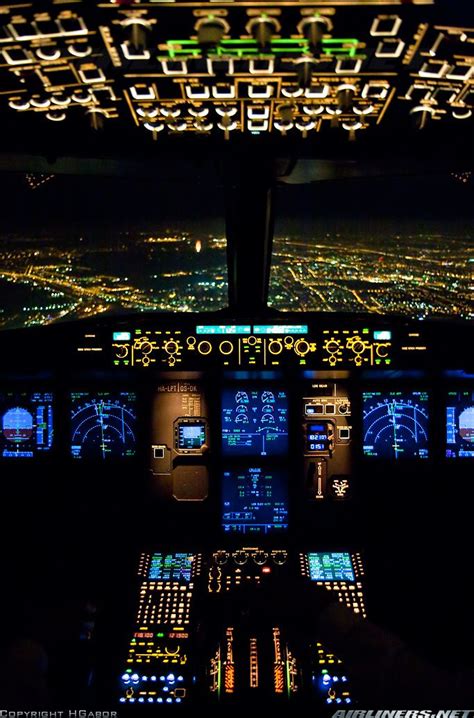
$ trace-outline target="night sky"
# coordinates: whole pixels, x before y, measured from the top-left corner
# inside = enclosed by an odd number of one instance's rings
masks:
[[[117,230],[171,227],[212,232],[224,230],[225,202],[224,180],[216,168],[210,165],[190,175],[180,176],[176,170],[169,180],[162,176],[158,179],[148,178],[80,175],[76,176],[60,175],[33,191],[28,188],[24,174],[2,174],[0,234],[28,231],[40,234],[58,231],[62,234],[77,233],[95,227]],[[425,223],[454,222],[470,229],[474,215],[472,198],[474,182],[472,176],[465,183],[447,173],[442,175],[428,175],[352,178],[293,185],[279,183],[275,201],[277,227],[284,229],[302,220],[306,232],[314,222],[342,225],[346,222],[349,229],[359,222],[400,224],[400,228],[419,220]]]

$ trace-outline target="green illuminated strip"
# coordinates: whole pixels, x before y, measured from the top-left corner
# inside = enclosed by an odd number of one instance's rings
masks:
[[[251,334],[251,329],[250,325],[196,325],[196,334],[201,335],[224,335],[247,334]]]
[[[241,57],[258,54],[264,57],[268,57],[268,53],[262,53],[256,42],[251,39],[228,39],[222,41],[209,55],[221,56],[226,55]],[[331,56],[346,55],[353,58],[356,54],[359,41],[354,38],[330,38],[322,40],[322,49],[324,54]],[[309,53],[310,49],[308,41],[301,39],[284,39],[273,39],[270,43],[271,53],[275,55]],[[202,57],[202,52],[197,41],[193,40],[171,40],[167,41],[168,56],[172,58],[184,55],[191,55],[195,57]]]

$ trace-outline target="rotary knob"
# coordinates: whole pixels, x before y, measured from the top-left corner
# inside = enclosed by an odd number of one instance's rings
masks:
[[[248,554],[247,552],[242,550],[237,551],[233,553],[234,562],[238,565],[243,565],[247,562],[248,558]]]
[[[294,346],[295,353],[299,356],[303,357],[310,351],[310,347],[308,342],[304,339],[301,339],[297,340]]]
[[[267,562],[268,554],[264,551],[256,551],[253,556],[253,558],[254,562],[258,565],[263,565]]]
[[[199,353],[202,355],[207,355],[211,353],[212,349],[212,345],[209,341],[205,340],[199,343],[197,348]]]
[[[151,353],[153,349],[153,345],[147,340],[145,340],[141,342],[140,343],[137,347],[141,352],[141,353],[146,355]]]
[[[211,15],[199,19],[195,26],[198,42],[201,47],[206,50],[216,47],[221,41],[224,35],[229,32],[230,27],[226,20],[220,17],[211,14]]]
[[[125,359],[128,355],[129,351],[128,345],[120,345],[118,346],[117,346],[115,354],[117,358],[121,359]]]
[[[350,347],[352,351],[356,354],[361,354],[365,351],[366,347],[366,346],[363,341],[358,339],[353,342],[352,343]]]
[[[261,50],[268,47],[274,34],[280,32],[281,28],[280,24],[277,19],[266,14],[262,14],[261,16],[251,18],[246,27],[246,31],[253,36],[258,46]]]
[[[283,349],[283,346],[281,340],[277,339],[273,339],[269,341],[268,350],[272,355],[277,355],[281,353]]]
[[[228,554],[227,552],[222,550],[223,551],[219,551],[214,554],[216,564],[221,565],[223,565],[227,563],[228,559]]]
[[[303,35],[309,43],[311,49],[314,54],[319,54],[321,48],[321,44],[325,33],[331,33],[333,26],[331,21],[328,17],[317,14],[315,14],[310,16],[304,17],[297,27],[299,33]]]
[[[234,349],[232,342],[228,340],[225,340],[221,342],[219,346],[219,350],[222,354],[226,356],[232,353]]]
[[[164,351],[171,356],[176,354],[180,352],[181,347],[178,341],[173,339],[169,339],[171,340],[166,341],[163,346]]]
[[[286,563],[287,559],[287,552],[282,550],[278,550],[273,553],[273,560],[276,565],[283,565]]]
[[[324,345],[324,349],[330,354],[336,354],[340,349],[340,341],[336,339],[331,339],[326,341]]]

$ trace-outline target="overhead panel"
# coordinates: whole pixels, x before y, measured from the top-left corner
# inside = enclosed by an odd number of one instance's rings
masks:
[[[166,0],[151,2],[88,2],[59,0],[51,2],[16,2],[2,7],[0,31],[0,101],[13,112],[30,113],[39,121],[62,122],[83,120],[98,130],[108,122],[121,121],[156,139],[172,134],[216,135],[228,140],[235,134],[269,134],[307,138],[336,126],[350,135],[372,129],[383,122],[396,122],[401,113],[421,129],[432,121],[462,122],[472,116],[474,65],[474,28],[437,25],[433,0],[413,0],[407,4],[396,0],[335,0],[331,2],[174,2]]]

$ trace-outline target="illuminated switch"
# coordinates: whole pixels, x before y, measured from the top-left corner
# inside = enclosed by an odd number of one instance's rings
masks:
[[[82,18],[78,17],[71,17],[67,18],[63,18],[61,21],[57,21],[58,28],[61,34],[70,35],[84,35],[88,33],[87,28]]]
[[[55,22],[48,20],[37,20],[34,24],[36,28],[38,35],[45,37],[49,36],[50,37],[60,34],[59,28]]]

